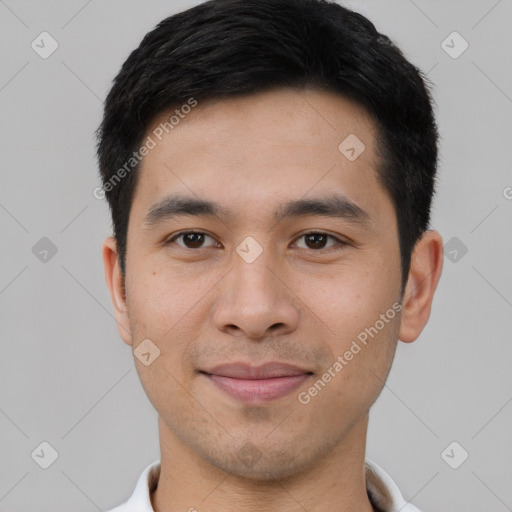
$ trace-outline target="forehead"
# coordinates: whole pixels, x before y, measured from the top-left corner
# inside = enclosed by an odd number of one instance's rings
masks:
[[[200,102],[194,108],[181,110],[179,106],[158,116],[146,134],[155,144],[142,161],[133,207],[138,215],[143,215],[171,192],[217,202],[242,216],[254,216],[254,207],[261,214],[268,209],[270,215],[275,213],[275,205],[286,200],[329,194],[336,190],[375,215],[379,215],[377,202],[386,196],[377,179],[376,132],[371,118],[364,109],[339,95],[311,89],[298,91],[285,89],[242,97]]]

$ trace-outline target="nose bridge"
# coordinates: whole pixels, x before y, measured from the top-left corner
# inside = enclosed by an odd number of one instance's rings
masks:
[[[260,249],[250,240],[246,240],[237,248],[237,252],[233,258],[233,267],[223,289],[223,295],[218,302],[215,314],[215,320],[218,328],[223,329],[236,327],[244,331],[247,336],[252,337],[264,336],[267,330],[279,328],[283,331],[295,328],[298,320],[298,314],[292,296],[282,282],[275,274],[278,270],[277,260],[273,251],[258,244]]]
[[[272,251],[268,246],[263,247],[259,243],[257,248],[254,242],[250,240],[244,242],[237,247],[237,254],[234,258],[234,265],[231,285],[235,302],[243,306],[244,304],[248,305],[252,303],[258,304],[258,301],[263,301],[262,308],[269,308],[274,306],[279,299],[277,295],[281,295],[282,291],[278,290],[278,282],[269,267],[272,268],[271,262],[276,263],[275,256]]]

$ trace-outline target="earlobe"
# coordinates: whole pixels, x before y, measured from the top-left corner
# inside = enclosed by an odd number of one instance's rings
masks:
[[[124,282],[118,258],[117,244],[114,237],[108,237],[103,243],[102,249],[106,284],[109,290],[114,310],[114,314],[120,336],[126,344],[131,345],[132,341],[127,310]]]
[[[403,307],[402,312],[399,339],[404,342],[412,342],[418,338],[429,319],[434,295],[441,275],[443,263],[443,243],[441,235],[436,230],[427,230],[417,243],[413,251],[408,279],[402,302]]]

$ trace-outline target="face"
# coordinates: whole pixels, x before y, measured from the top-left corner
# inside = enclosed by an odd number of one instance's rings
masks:
[[[126,308],[117,314],[122,338],[135,349],[144,341],[158,357],[147,366],[135,358],[140,379],[169,436],[208,462],[231,473],[257,478],[283,477],[313,466],[338,447],[354,427],[363,421],[382,388],[391,365],[400,329],[400,257],[396,216],[390,197],[377,180],[376,132],[372,122],[362,109],[345,99],[327,92],[282,90],[241,98],[200,104],[160,141],[151,133],[173,113],[162,115],[148,132],[157,143],[143,161],[129,219],[126,267]]]

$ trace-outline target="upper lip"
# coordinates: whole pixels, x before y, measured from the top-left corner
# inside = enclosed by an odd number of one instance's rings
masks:
[[[253,380],[302,375],[311,372],[302,368],[284,363],[274,362],[270,362],[259,366],[255,366],[245,363],[229,363],[216,366],[203,373],[233,378]]]

